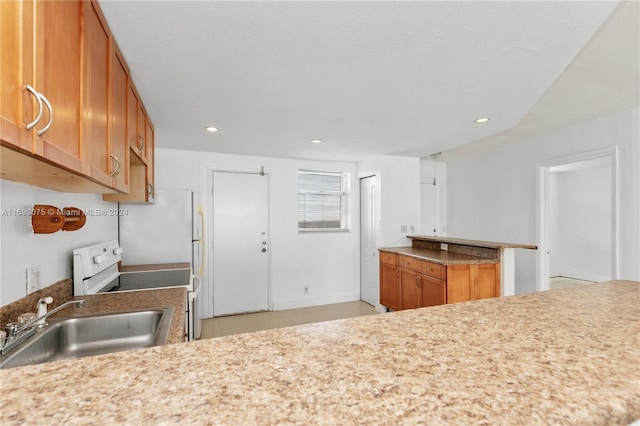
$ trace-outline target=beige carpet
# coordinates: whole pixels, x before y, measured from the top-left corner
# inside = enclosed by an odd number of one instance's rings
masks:
[[[341,303],[286,310],[219,317],[202,321],[202,330],[200,339],[210,338],[255,331],[326,321],[379,313],[372,306],[361,301]]]

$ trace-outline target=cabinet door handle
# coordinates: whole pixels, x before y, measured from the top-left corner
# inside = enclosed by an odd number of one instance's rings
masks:
[[[49,111],[49,120],[45,127],[40,130],[37,130],[37,132],[38,136],[42,136],[44,133],[48,131],[51,126],[53,122],[53,113],[51,105],[48,100],[42,93],[38,93],[38,95],[42,100],[47,107]]]
[[[139,135],[139,140],[141,143],[141,144],[137,146],[140,152],[141,151],[144,149],[145,145],[145,141],[143,137],[144,136]]]
[[[148,186],[148,195],[151,196],[153,192],[153,185],[149,183]]]
[[[422,288],[422,279],[421,277],[417,277],[416,279],[416,283],[418,288]]]
[[[399,269],[396,269],[396,277],[400,278],[398,277],[400,277],[400,273]]]
[[[119,174],[121,170],[121,164],[119,159],[114,154],[110,154],[110,158],[116,162],[116,164],[115,168],[110,174],[110,176],[115,177],[117,177]]]
[[[39,121],[42,117],[43,111],[42,99],[32,86],[26,84],[25,88],[35,97],[38,102],[39,107],[39,111],[36,117],[32,122],[25,124],[25,129],[28,130],[32,129]]]

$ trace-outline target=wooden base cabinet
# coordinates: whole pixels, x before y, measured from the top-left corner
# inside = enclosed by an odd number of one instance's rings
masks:
[[[447,303],[454,303],[496,297],[500,296],[500,269],[499,264],[473,264],[471,265],[452,265],[447,267]]]
[[[499,264],[474,264],[452,265],[446,266],[400,254],[381,252],[380,257],[380,304],[394,310],[410,309],[496,297],[500,296],[500,269]]]

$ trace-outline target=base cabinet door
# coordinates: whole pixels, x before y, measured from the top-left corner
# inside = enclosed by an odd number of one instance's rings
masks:
[[[472,265],[473,272],[472,279],[474,300],[497,297],[500,295],[500,269],[499,264],[479,264],[477,265]]]
[[[380,263],[380,304],[392,310],[401,310],[400,270],[397,265],[386,263]]]
[[[412,309],[421,307],[422,299],[422,293],[419,282],[419,274],[415,271],[404,268],[400,268],[401,284],[401,309]]]
[[[474,264],[470,265],[456,265],[448,266],[447,271],[447,303],[454,303],[496,297],[500,296],[500,269],[499,264]]]
[[[447,267],[447,303],[457,303],[472,300],[471,295],[471,270],[470,265],[452,265]]]
[[[446,282],[427,275],[419,275],[422,288],[422,307],[436,306],[446,304]]]

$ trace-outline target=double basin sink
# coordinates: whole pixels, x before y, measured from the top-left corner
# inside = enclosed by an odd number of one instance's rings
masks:
[[[41,329],[19,346],[1,357],[0,368],[8,368],[66,359],[71,359],[165,344],[168,339],[174,307],[151,309],[135,311],[64,318],[47,319],[48,325]]]

